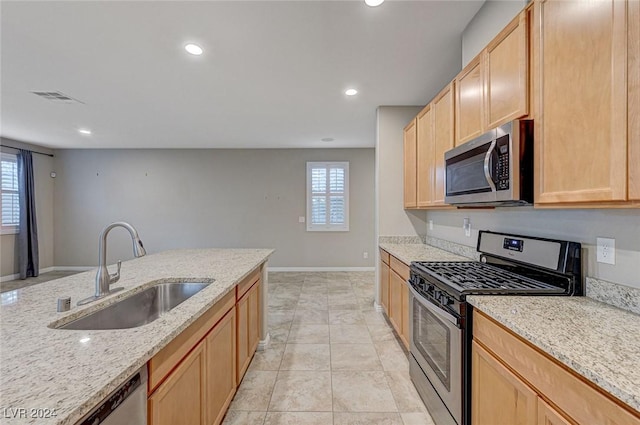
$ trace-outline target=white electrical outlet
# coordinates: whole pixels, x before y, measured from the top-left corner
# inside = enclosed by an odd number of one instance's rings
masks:
[[[429,230],[433,230],[433,220],[428,220],[428,228]]]
[[[299,216],[299,223],[305,223],[305,217],[303,216]]]
[[[466,237],[471,237],[471,226],[470,219],[468,218],[464,218],[463,221],[463,227],[465,234]]]
[[[363,251],[363,259],[368,259],[369,254],[367,254],[369,253],[365,251],[364,253]]]
[[[602,263],[608,264],[615,265],[615,239],[609,238],[597,238],[597,262]]]

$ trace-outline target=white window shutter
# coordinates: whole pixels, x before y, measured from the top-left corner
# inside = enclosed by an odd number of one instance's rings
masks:
[[[348,204],[349,206],[348,189],[349,162],[307,162],[307,231],[349,231],[349,225]]]
[[[0,162],[1,166],[1,220],[2,230],[16,230],[19,223],[19,198],[18,187],[17,164],[17,159],[15,155],[2,153]]]

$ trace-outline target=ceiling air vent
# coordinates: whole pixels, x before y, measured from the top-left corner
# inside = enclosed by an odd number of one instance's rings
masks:
[[[64,94],[60,92],[54,91],[33,91],[32,93],[43,98],[51,101],[57,103],[71,104],[72,103],[84,103],[80,101]]]

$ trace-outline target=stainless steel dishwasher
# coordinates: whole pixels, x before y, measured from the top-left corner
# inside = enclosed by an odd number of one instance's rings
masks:
[[[133,375],[101,402],[75,425],[147,425],[147,370],[146,365]]]

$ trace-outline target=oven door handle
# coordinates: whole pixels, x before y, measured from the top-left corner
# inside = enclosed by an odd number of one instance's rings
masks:
[[[422,305],[434,314],[439,316],[443,318],[457,327],[460,328],[459,323],[459,319],[443,310],[425,298],[421,295],[409,284],[408,285],[411,293],[416,300]]]
[[[492,177],[491,170],[490,171],[491,165],[491,157],[494,150],[496,146],[496,140],[494,139],[491,144],[485,156],[483,168],[485,177],[490,187],[492,192],[496,192],[496,187]]]

